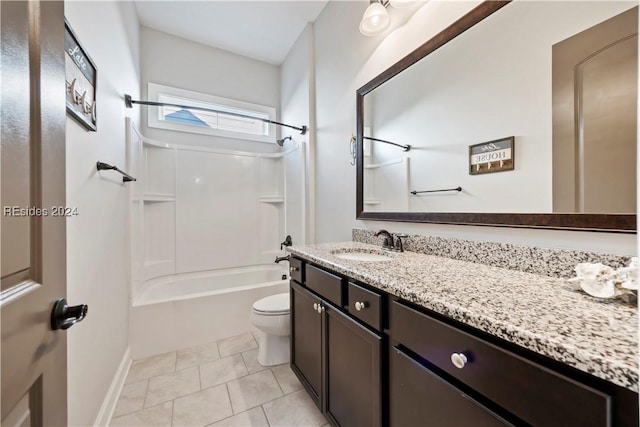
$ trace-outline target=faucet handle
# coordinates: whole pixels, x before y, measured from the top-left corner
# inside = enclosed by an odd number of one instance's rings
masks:
[[[408,237],[408,235],[407,234],[399,233],[395,233],[394,232],[393,237],[395,240],[393,244],[394,249],[400,252],[404,252],[402,238]]]

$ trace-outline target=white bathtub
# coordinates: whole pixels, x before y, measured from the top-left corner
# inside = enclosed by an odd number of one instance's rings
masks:
[[[130,320],[131,352],[134,359],[184,348],[255,330],[249,322],[249,314],[254,301],[266,296],[288,291],[287,271],[281,265],[263,265],[196,273],[168,276],[146,281],[138,289],[134,288]]]

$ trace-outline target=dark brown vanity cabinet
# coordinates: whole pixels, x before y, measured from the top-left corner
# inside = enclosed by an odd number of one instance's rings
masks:
[[[390,357],[390,417],[392,426],[414,425],[412,416],[405,413],[408,407],[419,408],[427,418],[423,425],[428,426],[454,425],[459,426],[504,425],[517,425],[579,427],[637,426],[638,419],[637,394],[599,380],[581,380],[585,375],[574,373],[568,368],[546,366],[505,345],[499,345],[464,330],[425,310],[412,307],[402,301],[393,301],[390,305],[390,334],[394,344]],[[450,425],[444,421],[450,417],[460,421]],[[434,407],[433,397],[438,400]]]
[[[364,327],[351,318],[340,311],[330,307],[326,310],[327,322],[326,368],[327,382],[326,413],[336,424],[344,427],[355,426],[382,426],[381,375],[382,336]]]
[[[291,300],[291,365],[293,370],[301,380],[303,384],[316,404],[321,408],[322,402],[323,380],[322,376],[323,366],[323,346],[324,318],[318,310],[322,300],[291,280],[290,296]]]
[[[463,426],[486,427],[495,427],[512,425],[464,393],[432,371],[394,346],[391,351],[390,358],[390,425],[396,427],[435,426],[440,427],[459,427]]]
[[[305,265],[305,286],[292,280],[290,285],[292,326],[291,347],[291,367],[324,414],[334,425],[346,427],[357,426],[383,426],[381,393],[383,338],[382,334],[363,325],[346,313],[341,303],[346,302],[346,281],[338,276],[310,265]]]
[[[291,367],[331,424],[344,427],[387,426],[396,427],[471,427],[500,426],[625,427],[638,426],[638,394],[555,361],[369,286],[351,282],[347,278],[297,259],[297,276],[291,280],[291,314],[292,318]]]

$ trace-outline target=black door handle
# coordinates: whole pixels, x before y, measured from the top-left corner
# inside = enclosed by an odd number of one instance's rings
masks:
[[[86,305],[69,306],[64,298],[56,300],[53,307],[51,315],[51,326],[53,330],[58,330],[60,329],[65,330],[77,323],[81,321],[86,317],[88,310],[88,306]]]

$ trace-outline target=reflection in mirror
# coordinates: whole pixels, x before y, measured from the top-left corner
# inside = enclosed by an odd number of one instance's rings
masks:
[[[360,129],[364,137],[377,138],[412,147],[408,153],[395,146],[364,139],[362,149],[362,208],[363,212],[532,213],[635,213],[636,200],[637,36],[637,2],[593,1],[566,1],[540,2],[516,1],[504,7],[392,78],[364,94]],[[500,158],[488,158],[486,167],[499,173],[470,174],[470,146],[511,137],[515,140],[510,154],[515,164],[513,170],[499,167]],[[433,191],[459,188],[463,191]]]

